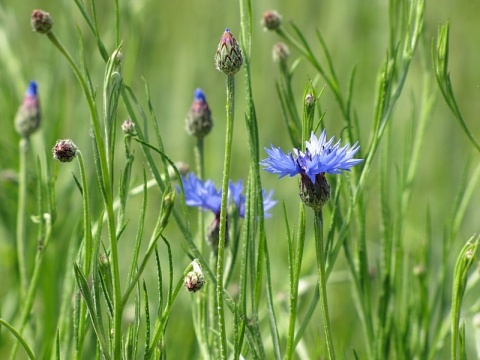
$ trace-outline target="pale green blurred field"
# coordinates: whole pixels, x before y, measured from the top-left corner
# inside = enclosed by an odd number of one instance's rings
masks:
[[[222,31],[228,26],[236,37],[240,36],[239,4],[235,1],[173,1],[119,0],[124,59],[123,74],[125,81],[132,86],[138,98],[146,106],[142,76],[148,84],[167,153],[174,160],[181,160],[193,164],[193,139],[184,132],[184,119],[191,103],[194,89],[200,87],[204,90],[215,120],[214,130],[206,140],[206,175],[220,185],[224,145],[225,94],[224,76],[215,69],[213,58]],[[0,104],[2,129],[0,133],[0,171],[18,168],[17,150],[18,138],[13,127],[13,118],[29,80],[34,79],[39,83],[43,120],[41,131],[33,136],[33,153],[51,163],[50,150],[58,138],[72,138],[83,151],[91,178],[92,188],[96,185],[89,132],[89,113],[80,88],[69,66],[47,39],[31,31],[29,20],[33,8],[41,8],[52,13],[56,33],[77,60],[79,54],[76,27],[82,32],[92,81],[101,94],[104,66],[92,37],[73,1],[59,0],[32,1],[0,0]],[[271,48],[279,39],[275,34],[263,31],[259,21],[264,10],[275,9],[281,13],[286,27],[291,20],[302,30],[322,58],[315,34],[317,27],[325,38],[344,90],[352,67],[358,67],[352,103],[366,144],[370,130],[377,72],[388,50],[387,1],[329,0],[253,1],[252,80],[261,144],[291,147],[282,117],[275,87],[278,68],[272,63]],[[393,116],[392,133],[396,151],[391,155],[392,172],[402,166],[402,149],[406,146],[405,137],[412,116],[417,116],[421,82],[424,76],[430,77],[431,91],[438,92],[432,70],[430,47],[439,25],[449,20],[451,24],[451,45],[450,68],[452,82],[463,114],[473,133],[480,138],[480,2],[471,0],[437,0],[427,2],[426,31],[407,81],[406,88]],[[479,158],[439,95],[427,133],[405,234],[412,241],[404,246],[412,254],[424,235],[427,208],[431,211],[433,234],[439,238],[439,252],[446,221],[465,167],[470,160],[476,166]],[[62,273],[65,244],[81,217],[81,199],[71,175],[77,168],[74,164],[59,167],[57,186],[57,219],[54,242],[47,254],[48,263],[46,273]],[[15,284],[14,250],[16,207],[16,185],[2,180],[0,184],[0,312],[6,314],[13,306],[9,296],[9,287]],[[361,327],[351,324],[356,315],[340,259],[330,283],[331,315],[334,333],[345,335],[339,341],[339,357],[348,356],[351,347],[362,349]],[[197,355],[190,323],[190,294],[184,293],[175,307],[167,332],[171,358],[190,359]],[[286,245],[281,205],[272,210],[273,218],[266,220],[267,235],[272,263],[273,280],[280,300],[288,285]],[[232,179],[247,178],[248,156],[244,118],[244,79],[242,70],[237,77],[237,97],[232,168]],[[289,214],[295,217],[298,209],[297,185],[294,179],[277,180],[274,175],[263,173],[264,188],[274,188],[277,199],[286,203]],[[367,238],[375,255],[380,230],[378,207],[378,176],[375,170],[371,175],[366,195],[372,207],[368,217]],[[51,302],[38,305],[38,311],[45,311],[45,331],[54,334],[55,325],[53,321],[60,297],[60,284],[50,277],[44,279],[41,292]],[[114,51],[114,1],[98,1],[97,10],[104,41],[109,52]],[[331,93],[327,87],[320,102],[325,110],[328,135],[339,135],[344,126]],[[480,228],[478,202],[480,192],[477,188],[460,231],[459,247]],[[166,234],[173,246],[177,275],[189,264],[184,250],[186,246],[172,222]],[[129,237],[133,240],[141,199],[134,198],[129,207],[131,223],[122,239],[121,250],[130,255]],[[317,73],[304,61],[294,77],[300,105],[305,82]],[[312,321],[305,337],[305,347],[323,337],[321,326]],[[140,184],[145,163],[138,147],[133,184]],[[306,275],[314,275],[315,257],[307,247],[304,267]],[[149,199],[149,206],[155,214],[155,189]],[[117,170],[122,167],[123,155],[120,141]],[[0,359],[4,351],[2,342],[7,335],[0,336]],[[373,268],[379,264],[374,254],[370,259]],[[122,116],[126,117],[125,109],[120,106]],[[299,55],[292,51],[292,61]]]

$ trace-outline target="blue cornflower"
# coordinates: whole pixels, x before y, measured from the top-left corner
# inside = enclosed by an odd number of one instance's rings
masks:
[[[238,180],[235,184],[231,180],[229,183],[229,197],[233,202],[239,211],[240,217],[244,218],[245,214],[245,206],[246,198],[243,194],[243,184],[242,180]],[[262,193],[264,214],[264,218],[269,218],[272,216],[268,211],[276,205],[277,201],[272,199],[273,194],[273,190],[267,193],[266,189],[262,189]]]
[[[186,177],[182,177],[182,182],[185,196],[186,204],[193,207],[200,207],[206,210],[211,210],[215,214],[219,214],[221,207],[221,189],[217,189],[211,180],[207,180],[205,183],[194,175],[193,173],[189,173]]]
[[[186,176],[181,178],[183,186],[186,204],[189,206],[199,207],[205,210],[209,210],[213,212],[215,216],[207,231],[207,241],[215,252],[217,251],[219,239],[219,231],[222,189],[217,189],[211,180],[203,181],[196,177],[192,172]],[[241,179],[235,183],[230,180],[228,186],[228,203],[233,204],[237,208],[238,214],[242,219],[245,215],[245,206],[246,198],[243,192],[243,183]],[[272,199],[273,191],[269,191],[268,196],[265,190],[262,190],[264,203],[264,216],[268,217],[272,216],[267,212],[277,203]],[[225,244],[228,244],[228,235],[225,240]],[[228,228],[228,216],[227,218],[227,230]],[[180,191],[179,186],[176,190]]]
[[[327,141],[326,130],[323,130],[318,139],[312,131],[310,141],[306,141],[306,149],[304,153],[298,149],[294,149],[286,155],[281,148],[275,148],[272,144],[270,148],[264,148],[269,157],[260,162],[266,171],[276,174],[281,178],[287,175],[291,177],[301,174],[300,189],[300,195],[305,204],[319,211],[330,197],[330,186],[326,180],[324,175],[325,173],[336,174],[341,174],[343,170],[349,171],[351,167],[364,160],[352,158],[360,149],[358,142],[350,147],[350,143],[340,148],[340,140],[333,145],[334,137]]]
[[[200,207],[205,210],[210,210],[216,215],[220,215],[222,189],[217,189],[211,180],[203,181],[196,177],[193,173],[189,173],[186,177],[182,177],[182,182],[187,206]],[[244,189],[242,180],[239,180],[235,183],[230,180],[229,183],[229,191],[228,195],[229,203],[233,203],[238,210],[239,216],[243,218],[245,214],[245,204],[246,198],[243,192]],[[276,201],[272,199],[273,193],[273,189],[268,193],[263,189],[264,213],[264,217],[272,217],[268,212],[276,203]]]
[[[269,157],[260,162],[266,171],[280,175],[280,178],[288,175],[291,177],[298,174],[306,175],[315,185],[317,175],[326,173],[335,174],[340,174],[344,170],[349,171],[351,167],[364,160],[362,159],[354,159],[353,156],[357,153],[360,148],[357,141],[352,147],[348,144],[340,148],[340,140],[333,146],[334,136],[327,143],[326,138],[326,131],[324,130],[318,139],[312,131],[310,141],[306,141],[306,151],[303,152],[298,149],[293,149],[293,153],[285,154],[282,149],[273,147],[265,149]]]

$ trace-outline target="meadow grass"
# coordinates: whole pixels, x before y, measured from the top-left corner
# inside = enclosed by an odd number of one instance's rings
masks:
[[[475,49],[480,31],[475,25],[480,6],[466,2],[411,0],[364,2],[213,2],[46,1],[41,5],[54,22],[43,34],[30,30],[31,5],[8,0],[0,5],[0,105],[4,115],[0,163],[0,358],[21,359],[158,359],[240,359],[465,359],[480,358],[478,230],[479,130],[478,53]],[[319,137],[323,129],[343,145],[358,143],[361,162],[336,175],[331,167],[318,173],[316,185],[305,175],[281,178],[263,170],[271,143],[286,153],[295,148],[308,153],[312,131]],[[18,121],[36,121],[36,107],[22,97],[30,79],[38,84],[41,120],[36,132],[18,131]],[[184,161],[197,178],[186,176]],[[328,154],[335,151],[329,144],[321,149]]]

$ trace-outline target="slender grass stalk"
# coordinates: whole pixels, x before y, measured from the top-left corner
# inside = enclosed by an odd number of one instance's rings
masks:
[[[228,185],[230,174],[230,167],[232,143],[233,138],[234,116],[234,105],[235,83],[234,75],[227,75],[226,82],[227,93],[226,108],[227,120],[226,128],[225,155],[222,184],[222,191],[219,234],[219,240],[217,257],[216,290],[220,344],[220,359],[227,359],[227,344],[225,324],[224,301],[224,290],[223,286],[224,268],[224,256],[225,244],[227,233],[227,211]]]
[[[322,209],[318,211],[315,211],[314,218],[315,239],[317,262],[318,278],[320,293],[320,300],[323,323],[326,340],[329,359],[336,359],[335,352],[328,308],[327,291],[326,287],[327,281],[325,265],[325,258],[323,234],[323,216]]]
[[[19,184],[18,191],[17,226],[16,246],[17,248],[17,258],[20,280],[19,298],[24,299],[27,291],[27,279],[26,258],[25,247],[27,240],[27,208],[26,210],[27,202],[27,168],[26,164],[30,143],[29,137],[22,137],[19,142],[19,175],[18,180]]]

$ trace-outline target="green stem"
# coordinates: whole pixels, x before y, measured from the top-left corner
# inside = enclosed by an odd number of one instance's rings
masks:
[[[204,142],[203,138],[198,138],[196,144],[194,148],[196,168],[197,172],[197,176],[203,181],[205,179],[204,150]],[[199,209],[198,216],[198,224],[200,236],[199,241],[199,249],[201,253],[203,253],[205,244],[205,233],[204,224],[205,212]]]
[[[221,359],[227,359],[227,344],[225,327],[223,278],[224,274],[224,256],[225,242],[227,234],[226,228],[227,224],[227,206],[228,188],[232,143],[234,119],[234,102],[235,80],[234,75],[227,75],[227,99],[226,103],[227,121],[226,130],[225,157],[223,173],[221,206],[217,265],[217,280],[216,289],[218,312],[218,317],[220,337],[220,355]]]
[[[31,280],[25,300],[24,305],[21,316],[20,325],[18,331],[18,335],[22,336],[26,325],[29,318],[34,301],[40,278],[41,273],[44,254],[51,238],[51,215],[47,213],[43,215],[45,226],[45,235],[43,239],[43,244],[38,246],[38,251],[36,256],[34,269]],[[15,359],[19,343],[17,341],[13,347],[10,355],[10,359]]]
[[[195,330],[200,346],[202,355],[205,359],[209,357],[208,340],[208,322],[207,313],[205,309],[207,302],[207,298],[204,293],[202,293],[195,297],[195,309],[194,314],[195,320]],[[205,180],[205,168],[204,145],[204,138],[198,138],[194,150],[197,175],[201,180]],[[198,230],[199,234],[198,245],[199,250],[203,255],[205,246],[205,212],[201,209],[198,210]],[[212,291],[213,296],[210,300],[213,304],[215,295]]]
[[[298,295],[298,286],[300,278],[301,268],[303,258],[305,239],[305,207],[302,202],[300,205],[300,212],[298,232],[298,245],[297,243],[295,258],[290,266],[293,267],[294,275],[290,287],[290,298],[289,321],[289,327],[288,332],[286,354],[285,358],[289,360],[292,358],[295,347],[295,328],[297,311]]]
[[[35,360],[36,358],[35,356],[23,337],[17,332],[15,328],[6,321],[4,319],[0,318],[0,325],[6,327],[18,340],[21,344],[25,350],[27,354],[29,359]]]
[[[317,260],[317,267],[318,271],[321,309],[323,320],[324,330],[326,338],[329,359],[335,359],[335,353],[331,329],[328,306],[326,286],[327,278],[325,268],[325,259],[323,233],[323,214],[321,209],[320,211],[315,211],[314,218],[315,240]]]
[[[30,142],[28,137],[21,137],[19,144],[19,183],[18,198],[17,221],[17,257],[20,279],[20,287],[19,298],[24,299],[27,289],[27,280],[25,246],[27,239],[27,217],[26,208],[27,186],[26,162]]]
[[[98,174],[99,178],[99,182],[107,215],[108,233],[111,251],[111,261],[112,267],[114,296],[113,301],[114,305],[113,338],[113,357],[117,359],[121,358],[121,331],[122,311],[123,311],[119,269],[118,253],[112,195],[111,187],[104,144],[101,134],[100,123],[93,94],[90,91],[86,81],[80,70],[70,54],[62,44],[53,31],[46,33],[49,39],[64,56],[70,65],[80,83],[88,104],[91,116],[92,125],[94,132],[96,149],[98,153],[100,170]]]

